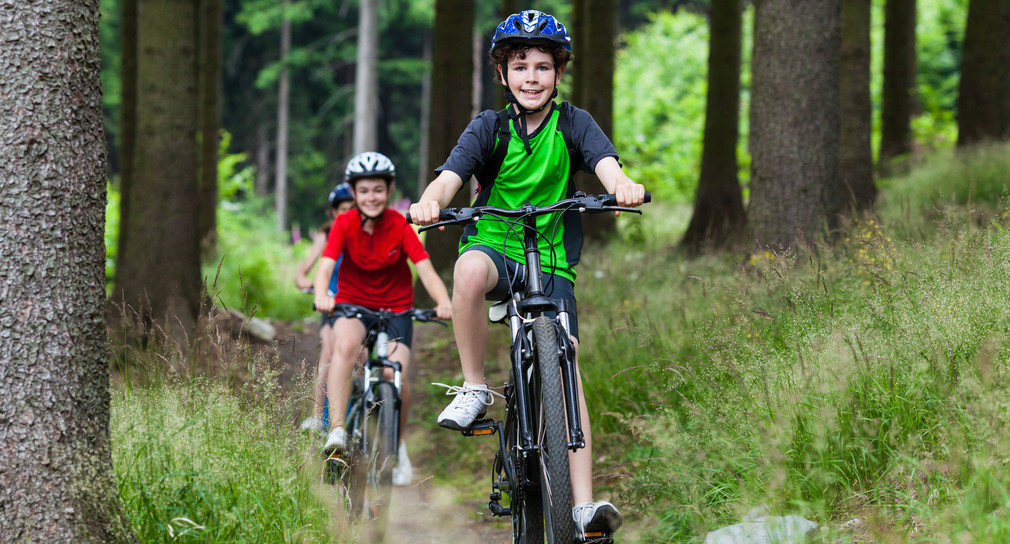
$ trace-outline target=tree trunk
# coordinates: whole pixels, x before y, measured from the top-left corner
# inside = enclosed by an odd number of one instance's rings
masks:
[[[751,198],[748,216],[753,237],[761,247],[789,247],[811,238],[826,227],[830,230],[837,219],[838,205],[839,64],[840,48],[840,0],[824,0],[816,2],[795,2],[791,0],[761,0],[756,3],[754,39],[750,144],[752,156]]]
[[[199,85],[200,101],[200,148],[199,171],[200,211],[199,235],[202,255],[213,261],[216,251],[217,238],[216,229],[216,216],[218,197],[218,181],[217,176],[219,141],[219,111],[221,80],[221,60],[222,0],[201,0],[199,23],[200,35],[199,51],[200,67]]]
[[[961,147],[988,140],[1010,140],[1010,81],[1005,72],[1010,63],[1010,3],[1005,0],[971,0],[969,5],[963,52],[958,103],[958,115],[959,127],[958,146]]]
[[[916,0],[886,0],[885,14],[884,67],[881,110],[881,138],[878,162],[882,171],[889,172],[892,160],[910,154],[912,150],[911,122],[913,111],[917,107],[916,92]]]
[[[461,134],[471,119],[471,75],[474,68],[469,44],[461,42],[461,38],[469,38],[473,27],[475,6],[473,0],[436,0],[436,9],[433,33],[431,96],[435,97],[430,106],[428,164],[433,167],[443,164]],[[426,247],[435,268],[446,280],[450,279],[458,251],[459,229],[436,230],[427,231]],[[463,187],[454,197],[448,207],[459,207],[470,205],[469,180],[463,180]],[[416,289],[418,304],[429,301],[422,289]]]
[[[0,140],[0,187],[4,196],[0,203],[0,325],[0,481],[3,489],[0,501],[0,535],[4,542],[133,542],[130,525],[118,497],[110,446],[109,368],[105,325],[104,240],[106,160],[100,79],[98,0],[54,0],[42,3],[25,0],[9,0],[5,5],[4,33],[0,48]]]
[[[377,151],[378,141],[377,130],[378,124],[377,57],[378,40],[377,19],[377,0],[362,0],[360,4],[358,36],[358,47],[355,77],[355,110],[353,144],[353,153],[358,154],[367,151]]]
[[[175,0],[146,0],[138,4],[138,51],[137,134],[134,161],[134,178],[129,196],[128,215],[121,221],[121,227],[130,231],[126,246],[120,248],[121,262],[114,299],[115,303],[125,302],[147,321],[161,319],[178,340],[191,329],[200,306],[199,215],[197,125],[196,2]]]
[[[120,157],[119,172],[120,205],[119,209],[120,219],[128,216],[128,208],[133,177],[133,168],[137,119],[136,108],[137,86],[137,0],[121,0],[121,61],[120,146],[119,153]],[[118,234],[116,272],[117,276],[122,265],[122,249],[127,243],[128,229],[120,228]]]
[[[275,187],[275,204],[276,218],[278,230],[285,231],[287,224],[287,164],[289,89],[289,71],[287,67],[291,41],[291,22],[287,13],[290,0],[284,0],[284,19],[282,23],[281,32],[280,61],[283,65],[279,80],[277,112],[277,137]]]
[[[681,244],[691,253],[697,253],[706,247],[724,247],[739,238],[746,223],[746,218],[738,176],[738,165],[736,151],[739,138],[740,78],[742,51],[742,11],[741,0],[712,0],[710,12],[710,49],[708,61],[708,83],[701,169],[692,218]]]
[[[617,9],[616,0],[574,0],[573,5],[573,19],[579,22],[579,28],[572,27],[579,41],[573,40],[573,49],[577,54],[572,67],[577,76],[573,83],[578,89],[573,98],[575,105],[587,110],[594,118],[607,136],[613,138],[613,86]],[[595,214],[583,216],[586,238],[600,240],[608,238],[617,228],[614,214]],[[575,179],[577,189],[591,194],[605,192],[596,175],[578,172]]]
[[[872,128],[872,107],[870,89],[870,50],[871,0],[845,0],[842,5],[841,36],[840,122],[839,159],[840,203],[843,211],[853,210],[866,210],[872,206],[876,196],[876,189],[873,178],[873,164],[871,138]]]
[[[517,0],[501,0],[498,22],[504,21],[508,16],[518,13],[523,10],[522,3]],[[494,85],[496,92],[495,96],[496,100],[496,108],[500,110],[506,107],[507,103],[503,88],[496,83]],[[572,101],[576,100],[576,93],[573,81],[572,84]],[[571,34],[576,16],[573,12],[573,25],[569,29]],[[475,66],[475,71],[482,68],[479,66]],[[486,55],[484,62],[488,62]],[[573,35],[573,41],[575,41],[575,36]]]

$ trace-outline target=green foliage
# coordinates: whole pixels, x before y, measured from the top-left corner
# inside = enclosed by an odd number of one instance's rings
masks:
[[[947,154],[885,187],[879,217],[857,218],[844,227],[837,242],[784,253],[759,253],[736,263],[733,256],[687,260],[673,252],[626,244],[586,255],[580,282],[581,367],[597,445],[597,472],[614,475],[615,500],[654,523],[631,524],[630,541],[699,541],[707,531],[736,521],[750,508],[764,502],[775,514],[798,513],[816,520],[837,536],[839,522],[862,516],[877,536],[892,535],[899,541],[945,541],[1002,542],[1010,526],[1001,514],[1010,504],[1004,428],[1010,415],[1004,395],[1010,376],[1010,312],[1004,302],[1010,290],[1010,219],[1003,180],[1010,148],[1005,145],[950,158]],[[666,214],[647,205],[644,220]]]
[[[300,319],[311,312],[311,299],[296,288],[294,281],[296,267],[307,251],[308,242],[290,245],[286,233],[277,231],[273,212],[264,200],[248,198],[240,203],[229,203],[219,208],[218,221],[219,243],[219,262],[204,264],[203,274],[208,285],[214,285],[214,300],[227,308],[237,309],[247,314],[291,321]]]
[[[653,16],[650,23],[638,31],[626,35],[626,45],[618,53],[614,83],[614,120],[615,146],[622,155],[629,176],[657,193],[657,199],[686,201],[691,198],[698,174],[702,130],[704,121],[708,30],[706,21],[698,15],[686,13],[677,16],[661,11]]]
[[[105,272],[105,280],[107,290],[111,288],[115,275],[115,264],[118,252],[118,239],[120,227],[120,193],[117,185],[110,182],[107,185],[107,201],[105,217],[105,222],[104,241],[106,249]]]
[[[297,437],[284,409],[288,406],[279,396],[252,384],[244,393],[237,394],[203,379],[129,388],[111,395],[111,426],[113,457],[120,495],[136,534],[142,542],[286,542],[317,543],[333,542],[329,511],[333,507],[314,491],[310,474],[299,474],[302,452],[309,450],[305,437]]]
[[[649,23],[623,36],[625,44],[618,52],[614,82],[614,142],[629,175],[656,193],[656,199],[680,204],[692,202],[699,175],[706,102],[709,29],[707,19],[695,13],[682,10],[675,14],[661,11],[649,15]],[[741,77],[740,132],[737,155],[741,182],[745,184],[749,176],[749,156],[747,149],[750,74],[749,65],[753,9],[749,7],[744,15]]]

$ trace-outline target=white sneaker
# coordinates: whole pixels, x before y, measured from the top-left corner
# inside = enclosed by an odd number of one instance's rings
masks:
[[[602,536],[602,533],[613,534],[622,524],[622,517],[615,507],[607,501],[580,503],[573,508],[573,518],[575,522],[577,536],[583,540],[592,537]]]
[[[406,486],[410,484],[412,480],[412,466],[407,453],[405,442],[400,444],[398,454],[398,464],[393,468],[392,475],[392,483],[396,486]]]
[[[328,455],[342,451],[345,446],[345,432],[343,427],[335,427],[328,433],[326,442],[323,448],[324,453]]]
[[[310,415],[303,420],[300,425],[300,430],[311,433],[314,432],[320,433],[323,431],[322,427],[322,423],[321,419],[313,415]]]
[[[493,397],[486,385],[472,385],[465,382],[462,387],[434,384],[448,388],[446,395],[455,396],[451,403],[442,411],[437,420],[439,426],[459,431],[469,428],[473,421],[485,415],[487,409],[493,402]]]

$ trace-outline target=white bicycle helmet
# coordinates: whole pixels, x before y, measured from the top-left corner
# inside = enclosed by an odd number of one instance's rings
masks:
[[[390,182],[395,181],[395,167],[389,158],[380,153],[371,151],[361,153],[350,159],[345,169],[345,181],[350,182],[359,178],[372,177],[377,177],[384,178]]]

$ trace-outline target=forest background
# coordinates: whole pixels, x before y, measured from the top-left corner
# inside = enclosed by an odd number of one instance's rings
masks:
[[[1010,539],[1006,388],[1010,369],[1010,217],[1005,176],[1010,169],[1010,90],[1001,70],[1010,60],[1010,10],[1002,0],[648,1],[532,2],[570,21],[576,35],[602,20],[614,26],[576,41],[576,59],[561,93],[590,108],[612,134],[628,173],[655,193],[644,214],[590,229],[605,243],[590,243],[580,270],[580,313],[587,348],[580,359],[597,439],[597,494],[614,499],[627,514],[622,541],[694,541],[761,504],[774,514],[798,513],[819,522],[823,538],[843,542],[1004,542]],[[294,428],[309,386],[282,382],[271,360],[215,321],[223,307],[295,327],[313,319],[292,275],[345,161],[357,147],[359,67],[375,67],[378,105],[374,145],[397,161],[403,198],[415,196],[451,142],[437,122],[500,104],[480,59],[492,26],[514,2],[282,1],[202,2],[74,2],[53,0],[54,7],[12,0],[0,48],[5,73],[0,156],[6,172],[0,243],[6,257],[0,265],[0,438],[8,454],[1,463],[0,533],[25,537],[58,531],[75,541],[354,542],[354,529],[333,520],[331,506],[312,478],[311,442]],[[486,492],[486,453],[467,441],[447,461],[438,444],[411,438],[412,451],[459,502]],[[865,82],[855,84],[843,74],[853,6],[867,6]],[[418,349],[433,371],[425,381],[459,381],[449,338],[435,337]],[[609,57],[613,62],[613,106],[599,107],[582,77]],[[855,118],[866,119],[859,170],[838,157]],[[711,208],[711,165],[717,165],[730,205]],[[419,403],[415,431],[432,433],[434,404]],[[840,106],[854,87],[868,99],[858,116]],[[361,62],[363,34],[377,37],[375,62]],[[367,28],[358,6],[377,7],[374,33]],[[447,48],[470,69],[440,62]],[[713,63],[721,36],[733,54]],[[723,121],[723,137],[709,137],[712,119]],[[602,4],[614,8],[613,18],[590,16]],[[14,93],[26,81],[46,88]],[[433,111],[448,102],[458,112]]]

